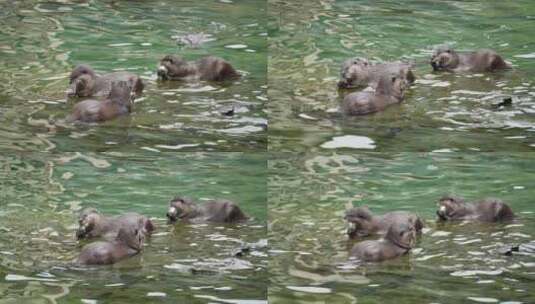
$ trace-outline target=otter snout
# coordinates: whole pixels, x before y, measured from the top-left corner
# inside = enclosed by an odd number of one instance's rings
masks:
[[[347,227],[347,233],[350,237],[354,237],[356,234],[357,229],[357,225],[356,224],[352,222],[348,222]]]
[[[79,240],[85,238],[88,232],[87,231],[87,225],[82,225],[76,232],[76,239]]]
[[[169,222],[174,222],[176,221],[178,217],[178,213],[176,208],[174,207],[170,207],[168,210],[167,214],[166,212],[166,217],[168,218]]]
[[[434,71],[435,71],[439,70],[440,66],[438,62],[434,61],[431,61],[430,63]]]
[[[157,70],[157,74],[160,78],[165,79],[169,78],[168,77],[168,69],[164,65],[160,65]]]
[[[349,82],[345,80],[340,80],[337,84],[338,88],[342,89],[349,88]]]
[[[66,96],[70,98],[71,97],[75,97],[77,94],[77,90],[78,82],[76,81],[74,81],[65,92]]]
[[[439,219],[444,221],[447,220],[446,208],[445,206],[441,206],[436,212],[436,213],[439,218]]]

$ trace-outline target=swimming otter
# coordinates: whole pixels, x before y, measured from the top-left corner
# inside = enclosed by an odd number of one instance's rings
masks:
[[[342,111],[348,115],[364,115],[382,111],[392,104],[397,104],[403,102],[405,91],[407,87],[407,81],[401,76],[394,77],[386,76],[380,79],[374,92],[362,91],[349,94],[343,99],[342,106]]]
[[[69,122],[73,122],[77,121],[89,123],[90,122],[100,122],[110,120],[123,115],[131,113],[134,100],[134,95],[132,95],[132,90],[129,84],[123,80],[117,83],[112,83],[112,87],[108,97],[104,101],[99,101],[95,99],[87,99],[76,104],[72,113],[65,119]]]
[[[157,72],[158,76],[163,80],[179,80],[198,79],[208,81],[223,81],[238,78],[240,75],[229,63],[222,59],[217,57],[211,56],[204,57],[195,62],[189,62],[180,57],[172,55],[166,55],[160,62]]]
[[[139,224],[130,224],[120,228],[115,239],[111,241],[100,241],[89,244],[83,247],[81,253],[74,263],[88,265],[97,265],[112,264],[138,253],[142,250],[145,236],[138,228]]]
[[[374,88],[376,87],[381,77],[402,75],[407,81],[409,85],[415,81],[415,77],[411,69],[411,65],[406,63],[396,62],[389,62],[378,64],[370,64],[368,60],[363,58],[353,58],[345,61],[342,66],[340,73],[341,78],[338,83],[338,88],[357,88],[370,86]]]
[[[235,203],[227,200],[214,200],[201,204],[195,204],[190,198],[176,197],[170,201],[170,206],[166,215],[171,223],[179,219],[196,223],[201,222],[233,223],[247,220],[248,218]]]
[[[507,62],[499,55],[495,51],[488,49],[481,49],[474,52],[462,53],[457,52],[448,46],[439,46],[434,52],[430,61],[430,63],[434,71],[466,72],[491,72],[497,70],[511,68],[511,64]]]
[[[416,238],[415,228],[407,223],[394,223],[389,228],[384,238],[380,240],[371,240],[358,243],[351,249],[350,256],[355,257],[364,262],[377,262],[395,258],[407,253],[414,246]]]
[[[105,239],[112,240],[116,238],[120,228],[131,225],[138,224],[140,231],[146,235],[150,235],[154,229],[154,226],[151,220],[144,216],[134,213],[127,213],[116,216],[110,217],[103,215],[93,208],[86,208],[81,213],[79,217],[79,227],[76,233],[77,239],[86,239],[101,237]]]
[[[348,221],[349,226],[347,233],[350,238],[364,237],[372,235],[385,235],[392,224],[397,223],[407,223],[413,226],[416,232],[420,233],[424,225],[423,221],[416,215],[412,213],[404,211],[395,211],[386,213],[382,215],[373,215],[367,206],[360,206],[362,207],[352,208],[346,211],[344,219]]]
[[[500,200],[492,198],[487,198],[481,201],[474,203],[466,203],[463,198],[451,196],[444,196],[439,201],[438,206],[439,208],[436,213],[440,221],[463,220],[472,220],[486,222],[509,221],[514,219],[514,214],[511,208],[505,203]]]
[[[93,96],[98,97],[109,95],[113,82],[125,81],[128,82],[134,93],[139,97],[143,91],[144,85],[141,79],[135,74],[127,72],[117,72],[101,75],[97,75],[92,68],[86,65],[78,65],[71,73],[69,79],[69,87],[66,92],[68,97],[72,97],[76,96],[81,97],[89,97]]]

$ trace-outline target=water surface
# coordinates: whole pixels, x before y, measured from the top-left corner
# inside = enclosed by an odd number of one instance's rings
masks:
[[[269,196],[270,284],[269,295],[270,303],[529,303],[535,302],[533,287],[535,263],[534,256],[515,255],[511,257],[501,255],[496,251],[504,245],[534,240],[535,214],[533,181],[535,174],[533,153],[474,154],[454,153],[366,153],[353,154],[324,153],[320,154],[281,155],[269,161]],[[368,205],[371,210],[379,214],[395,210],[404,210],[417,213],[425,220],[426,228],[415,248],[408,255],[386,262],[360,265],[348,260],[348,252],[354,243],[347,239],[343,215],[347,202],[356,205]],[[445,194],[457,194],[471,201],[486,197],[496,197],[508,202],[519,218],[516,222],[508,224],[474,224],[440,225],[436,223],[436,201]]]
[[[530,151],[534,148],[535,114],[535,45],[531,39],[535,7],[533,1],[504,2],[500,1],[319,1],[294,2],[269,0],[269,76],[270,149],[280,151],[325,151],[324,143],[343,136],[363,136],[374,142],[376,151],[430,151],[442,149],[484,151]],[[366,57],[375,62],[401,60],[413,63],[418,81],[408,92],[403,104],[391,107],[382,113],[361,117],[344,117],[336,112],[345,92],[338,92],[336,86],[342,61],[356,56]],[[465,75],[435,74],[428,63],[433,47],[441,44],[452,44],[457,50],[466,51],[482,48],[492,48],[514,64],[514,70],[492,74],[473,74]],[[505,95],[514,98],[512,107],[496,109],[492,106],[501,101]],[[371,149],[367,146],[353,145],[344,149]]]
[[[0,82],[0,146],[14,150],[103,151],[133,151],[138,150],[179,151],[189,150],[224,151],[248,151],[265,149],[267,120],[263,109],[266,101],[266,18],[265,1],[179,1],[1,1],[0,38],[1,69]],[[96,126],[56,126],[71,110],[76,101],[64,99],[69,74],[76,64],[90,64],[97,72],[130,71],[141,76],[146,85],[143,96],[137,99],[132,115]],[[155,73],[159,59],[168,54],[176,54],[192,61],[206,55],[220,56],[233,64],[244,76],[240,80],[222,84],[205,82],[195,83],[158,82]],[[212,39],[196,48],[192,48],[177,44],[178,37],[190,33],[203,33]],[[236,114],[230,117],[220,113],[233,105]]]
[[[262,154],[248,155],[240,153],[167,153],[162,157],[154,157],[151,152],[133,154],[115,153],[75,153],[57,154],[25,153],[9,156],[0,156],[0,182],[2,190],[0,196],[0,303],[144,303],[156,301],[166,303],[206,303],[210,302],[243,303],[267,303],[267,249],[262,245],[238,258],[233,255],[244,243],[266,243],[266,156]],[[74,240],[78,212],[84,207],[94,207],[108,215],[136,212],[149,216],[156,225],[156,230],[141,254],[114,265],[83,269],[73,266],[71,262],[79,253],[83,244]],[[197,200],[224,198],[236,201],[253,220],[237,225],[188,225],[184,224],[168,225],[165,218],[169,200],[176,195],[189,196]]]

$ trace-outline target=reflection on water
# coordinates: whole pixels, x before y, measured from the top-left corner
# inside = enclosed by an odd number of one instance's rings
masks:
[[[534,46],[530,44],[532,18],[529,14],[535,7],[533,1],[517,1],[513,3],[498,1],[472,2],[444,1],[440,2],[404,1],[336,1],[319,0],[305,2],[270,1],[269,27],[270,135],[270,148],[283,151],[300,151],[304,150],[323,151],[325,143],[344,135],[363,136],[376,143],[377,151],[430,151],[443,149],[484,151],[495,150],[532,150],[535,145],[532,134],[535,129],[534,112],[535,80],[533,76],[535,65],[533,58]],[[343,60],[356,56],[366,57],[373,61],[388,61],[403,60],[414,63],[418,81],[410,89],[403,104],[389,108],[385,112],[365,117],[343,117],[336,112],[344,92],[337,92],[336,85]],[[450,43],[460,50],[471,50],[479,48],[493,48],[514,64],[515,70],[491,74],[456,75],[433,73],[428,61],[435,45]],[[513,100],[513,106],[500,108],[494,106],[510,95]],[[342,147],[348,149],[362,149],[358,146]]]
[[[266,99],[266,38],[264,1],[248,1],[243,3],[203,1],[141,1],[128,2],[102,1],[65,1],[57,2],[11,1],[1,4],[0,33],[0,67],[3,71],[0,77],[0,147],[16,150],[51,150],[70,151],[89,150],[93,151],[114,150],[129,151],[142,149],[154,151],[185,150],[257,150],[265,148],[267,119],[263,109]],[[134,112],[127,118],[123,118],[97,126],[84,127],[62,126],[61,121],[71,111],[75,101],[66,101],[65,96],[70,71],[79,63],[88,64],[101,73],[126,70],[140,75],[146,84],[143,96],[136,100]],[[221,84],[160,82],[156,80],[156,68],[160,59],[167,54],[176,54],[191,60],[207,55],[221,56],[233,64],[245,76],[235,82]],[[211,36],[196,48],[177,43],[176,38],[191,33],[202,33]],[[222,115],[217,109],[227,106],[241,108],[232,116]],[[239,44],[247,47],[235,48]]]
[[[0,303],[68,303],[75,302],[94,303],[124,301],[136,303],[156,298],[172,303],[181,302],[209,302],[216,298],[229,303],[266,303],[267,295],[266,189],[266,156],[262,154],[221,153],[177,155],[168,153],[162,157],[153,157],[148,154],[103,154],[75,153],[52,155],[26,153],[16,156],[1,156],[0,181],[2,185],[0,211]],[[148,215],[158,227],[141,254],[115,265],[83,269],[70,265],[83,244],[76,243],[74,236],[79,210],[92,206],[109,215],[132,211]],[[169,199],[178,194],[193,197],[200,200],[219,197],[236,201],[253,219],[246,223],[234,225],[208,224],[188,225],[181,223],[168,226],[165,217]]]
[[[269,299],[274,303],[334,302],[339,303],[374,303],[378,301],[386,303],[465,303],[477,302],[502,303],[531,303],[535,298],[532,288],[534,264],[532,255],[503,256],[498,252],[504,245],[532,241],[535,226],[532,181],[535,176],[533,165],[535,154],[529,153],[504,154],[416,153],[381,154],[377,153],[345,154],[328,154],[279,155],[269,162],[269,198],[270,284]],[[343,216],[346,203],[369,206],[372,211],[379,214],[394,210],[405,210],[419,214],[427,222],[423,234],[409,255],[383,263],[359,265],[348,259],[348,253],[354,242],[347,239]],[[503,224],[437,224],[435,212],[437,199],[448,192],[462,195],[470,201],[489,196],[500,198],[509,203],[518,216],[517,222]]]

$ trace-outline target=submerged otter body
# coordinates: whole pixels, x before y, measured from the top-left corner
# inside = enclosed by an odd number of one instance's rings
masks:
[[[385,235],[390,227],[392,225],[396,223],[406,223],[413,227],[416,232],[420,233],[424,225],[423,221],[415,214],[404,211],[395,211],[386,213],[382,215],[373,215],[369,209],[365,206],[354,208],[352,208],[346,211],[345,218],[348,222],[349,226],[347,233],[350,238],[364,237],[374,235]]]
[[[472,52],[463,53],[457,52],[453,49],[447,46],[442,46],[437,49],[432,56],[430,63],[434,71],[466,72],[490,72],[498,70],[509,69],[511,68],[511,64],[507,62],[499,55],[495,51],[488,49],[482,49]]]
[[[120,229],[124,227],[133,226],[137,225],[138,229],[147,236],[151,234],[154,229],[154,226],[151,220],[146,217],[136,213],[131,212],[112,217],[108,217],[99,213],[96,209],[88,208],[83,210],[79,217],[79,227],[76,233],[77,239],[85,239],[98,238],[100,237],[108,240],[112,240],[116,238]]]
[[[491,222],[510,221],[514,219],[514,214],[511,208],[504,202],[498,199],[488,198],[475,203],[467,203],[462,198],[451,196],[446,196],[439,199],[437,214],[440,221],[470,221]]]
[[[384,239],[365,241],[358,243],[351,249],[350,256],[354,257],[363,262],[378,262],[395,258],[405,254],[411,250],[415,243],[416,237],[416,233],[414,227],[413,227],[407,223],[395,223],[389,227]]]
[[[389,62],[378,64],[371,64],[367,59],[359,58],[353,58],[345,61],[342,66],[340,73],[340,79],[338,83],[338,88],[363,88],[369,86],[375,88],[382,77],[392,77],[401,75],[407,80],[408,84],[412,84],[415,80],[415,77],[411,69],[411,65],[406,63],[396,62]]]
[[[168,55],[161,60],[157,71],[158,77],[164,80],[192,80],[215,81],[222,81],[236,79],[241,75],[233,68],[231,64],[221,58],[213,56],[204,57],[195,62],[187,61],[178,56]]]
[[[180,219],[184,221],[197,223],[204,222],[229,223],[234,223],[247,220],[248,218],[235,203],[227,200],[215,200],[200,204],[195,204],[190,198],[176,197],[170,202],[169,210],[166,215],[171,223]]]
[[[365,115],[385,110],[390,105],[401,103],[403,100],[407,84],[406,80],[401,77],[384,77],[380,79],[375,92],[364,91],[356,92],[349,94],[343,99],[342,106],[342,111],[348,115]]]
[[[117,83],[113,83],[109,95],[105,100],[101,101],[93,99],[88,99],[80,102],[75,105],[73,111],[70,116],[67,117],[67,121],[72,122],[78,121],[87,123],[107,121],[120,116],[126,115],[132,112],[133,98],[134,98],[131,94],[132,90],[127,82],[122,81]]]
[[[89,244],[83,247],[81,253],[74,263],[85,265],[100,265],[113,264],[119,261],[137,254],[142,250],[144,239],[144,235],[142,231],[138,229],[136,224],[132,225],[128,225],[120,229],[116,238],[111,241],[100,241]]]
[[[66,93],[68,97],[99,97],[108,96],[112,88],[112,83],[122,81],[127,82],[136,96],[140,96],[144,87],[142,80],[135,74],[127,72],[115,72],[102,75],[97,75],[92,68],[86,65],[78,65],[71,73],[69,77],[69,87]]]

